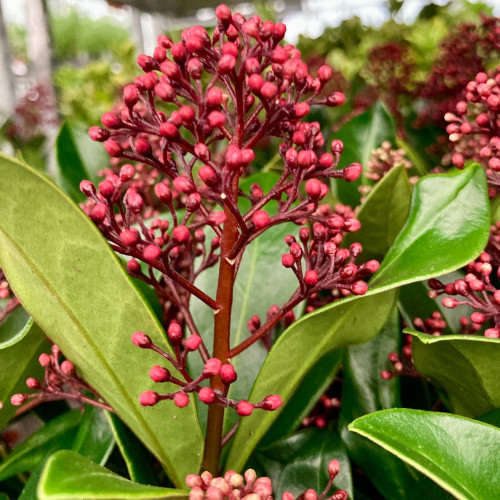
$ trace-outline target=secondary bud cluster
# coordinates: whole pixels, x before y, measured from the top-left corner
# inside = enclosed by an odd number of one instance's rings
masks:
[[[429,295],[432,299],[443,294],[448,295],[441,300],[444,306],[452,309],[463,304],[470,307],[474,310],[470,315],[470,319],[474,326],[471,331],[481,331],[485,325],[484,336],[494,338],[500,338],[500,291],[492,284],[491,279],[496,272],[496,278],[500,277],[500,270],[491,266],[491,255],[484,251],[475,261],[466,266],[466,274],[463,279],[459,279],[452,283],[445,284],[435,279],[429,282],[430,288]],[[466,327],[463,320],[461,325]]]
[[[45,372],[43,380],[38,380],[30,376],[26,381],[27,388],[34,392],[26,393],[18,393],[11,396],[11,404],[15,406],[23,406],[26,402],[26,409],[30,409],[39,404],[50,401],[67,400],[80,402],[82,404],[89,404],[106,410],[113,411],[111,407],[103,401],[102,397],[90,386],[76,374],[75,366],[68,360],[64,360],[60,363],[61,352],[58,346],[54,344],[51,349],[51,354],[42,353],[39,358],[39,364],[43,367]],[[20,411],[24,411],[23,407]]]
[[[190,489],[189,500],[222,500],[226,499],[235,500],[273,500],[273,486],[270,477],[258,477],[254,469],[247,469],[243,474],[239,474],[234,471],[227,471],[223,477],[215,477],[207,471],[200,474],[189,474],[186,478],[186,484]],[[340,471],[340,463],[336,460],[331,460],[328,465],[329,482],[322,493],[318,493],[313,489],[309,489],[296,497],[289,492],[283,493],[282,500],[348,500],[348,494],[343,490],[338,490],[328,497],[328,493],[332,487],[335,479]]]
[[[452,144],[451,160],[454,166],[460,169],[464,167],[465,161],[471,159],[484,165],[491,190],[491,196],[495,195],[500,185],[500,119],[499,115],[500,107],[500,67],[496,71],[489,74],[482,72],[478,73],[475,79],[469,82],[466,87],[465,100],[457,102],[455,114],[450,112],[445,115],[445,119],[448,123],[446,131],[449,135],[449,140]]]
[[[209,358],[206,349],[200,336],[196,334],[192,334],[182,343],[183,336],[180,325],[173,321],[169,326],[167,332],[170,342],[174,347],[174,356],[159,347],[144,333],[140,331],[135,332],[131,338],[132,343],[138,347],[145,349],[150,349],[162,356],[185,380],[180,379],[174,375],[165,367],[156,365],[151,368],[149,374],[151,379],[157,383],[169,383],[180,388],[173,392],[162,394],[152,391],[144,391],[138,399],[142,406],[153,406],[163,400],[172,400],[177,407],[182,408],[189,404],[189,393],[196,393],[201,401],[207,405],[216,404],[235,409],[240,416],[250,416],[255,408],[272,411],[278,409],[282,403],[281,397],[277,395],[269,395],[260,402],[252,403],[245,400],[236,401],[227,397],[227,390],[222,392],[202,385],[203,382],[216,376],[220,377],[226,389],[237,380],[237,374],[230,362],[224,364],[217,358]],[[187,372],[186,362],[187,354],[198,350],[204,362],[201,373],[195,379]]]

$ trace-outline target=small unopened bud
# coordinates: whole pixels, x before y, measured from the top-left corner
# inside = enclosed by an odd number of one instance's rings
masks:
[[[155,365],[150,369],[149,374],[151,379],[155,382],[167,382],[170,380],[171,376],[169,370],[161,366],[157,365]]]
[[[102,203],[97,203],[94,207],[91,212],[90,217],[95,224],[101,224],[105,219],[107,214],[108,208],[106,204]]]
[[[357,163],[353,163],[344,169],[344,176],[345,180],[349,182],[353,182],[357,180],[360,176],[362,171],[362,167],[361,164]]]
[[[361,281],[360,281],[353,283],[351,290],[354,295],[363,295],[367,292],[368,286],[365,282]]]
[[[222,365],[221,361],[217,358],[210,358],[205,364],[203,370],[203,375],[208,378],[219,374],[220,373],[221,365]]]
[[[237,410],[238,415],[243,416],[250,416],[252,413],[254,409],[254,405],[244,400],[242,400],[238,402],[236,410]],[[245,472],[245,479],[247,475]],[[247,481],[248,483],[248,478]]]
[[[185,346],[186,350],[190,351],[194,351],[198,349],[201,344],[202,340],[200,336],[196,334],[192,334],[187,338],[185,342]]]
[[[260,211],[255,212],[252,217],[252,221],[257,230],[263,229],[264,228],[269,225],[270,221],[270,218],[266,211],[262,210],[258,210]]]
[[[180,342],[182,338],[182,330],[180,326],[177,322],[173,321],[169,324],[169,326],[167,332],[168,337],[171,342],[175,344]]]
[[[139,397],[139,401],[142,406],[153,406],[157,404],[159,400],[159,394],[153,391],[146,391],[142,393],[141,393]]]
[[[173,229],[172,234],[173,238],[180,244],[186,243],[189,239],[190,235],[190,233],[187,227],[183,225],[179,225]]]
[[[80,190],[84,195],[88,197],[93,196],[96,194],[96,190],[94,184],[90,181],[86,180],[82,180],[80,184]]]
[[[231,384],[237,380],[237,374],[232,364],[226,363],[228,364],[223,364],[220,369],[220,375],[223,382],[227,384]]]
[[[458,301],[455,299],[451,297],[444,297],[442,301],[443,306],[451,309],[455,308],[458,304]]]
[[[61,366],[61,370],[65,375],[70,376],[74,375],[75,371],[75,367],[73,363],[67,360],[66,360],[62,362]]]
[[[36,379],[32,377],[30,377],[26,380],[26,384],[29,389],[39,389],[41,386],[40,382]]]
[[[131,339],[132,343],[136,346],[142,348],[149,348],[152,346],[152,342],[149,336],[145,334],[141,331],[137,331],[132,334]]]
[[[305,274],[304,280],[305,284],[309,286],[313,286],[317,284],[318,282],[318,275],[316,271],[312,270],[308,270]]]
[[[17,394],[12,395],[11,400],[11,404],[14,406],[20,406],[27,400],[27,396],[19,393]]]
[[[153,244],[148,244],[143,250],[143,256],[146,261],[154,261],[159,258],[161,254],[161,250],[157,245]]]
[[[201,401],[206,404],[210,404],[214,402],[216,398],[215,392],[211,388],[207,387],[202,387],[204,388],[201,388],[198,394],[200,401]]]
[[[279,408],[282,404],[282,398],[278,395],[269,395],[263,400],[263,404],[265,408],[271,410],[275,410]]]
[[[180,408],[183,408],[189,404],[189,396],[183,392],[177,392],[174,396],[173,400],[175,405]]]
[[[118,157],[123,153],[123,149],[121,145],[117,142],[115,140],[109,139],[104,143],[104,147],[109,155],[112,157]]]
[[[330,479],[334,479],[338,474],[340,470],[340,464],[338,460],[331,460],[328,465],[328,472]]]

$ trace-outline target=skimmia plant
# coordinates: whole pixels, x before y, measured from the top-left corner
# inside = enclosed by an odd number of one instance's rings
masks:
[[[498,227],[490,228],[497,192],[499,73],[487,68],[457,90],[456,111],[446,113],[450,148],[442,163],[455,165],[447,174],[427,157],[407,129],[405,106],[420,88],[413,80],[410,46],[402,51],[392,42],[370,52],[371,76],[394,116],[380,102],[363,113],[354,105],[340,128],[328,119],[344,106],[346,82],[324,60],[309,67],[297,47],[285,43],[286,26],[253,16],[247,19],[221,4],[213,31],[197,26],[184,30],[177,41],[160,34],[153,55],[139,55],[140,76],[124,87],[119,103],[85,134],[73,124],[63,124],[56,144],[57,181],[62,190],[23,162],[0,156],[0,215],[0,424],[35,413],[47,423],[0,461],[0,489],[44,500],[67,498],[179,498],[219,500],[344,500],[348,498],[445,498],[449,491],[458,498],[495,499],[497,486],[476,465],[495,460],[484,446],[470,450],[474,439],[500,444],[497,428],[471,420],[500,407],[496,383],[500,324]],[[439,461],[450,445],[440,428],[473,437],[443,465]],[[16,426],[3,434],[0,453],[8,452],[16,440]],[[403,406],[450,411],[449,415],[394,408]],[[386,55],[397,54],[397,76],[392,75]],[[490,20],[481,29],[490,29],[494,45],[497,25]],[[410,391],[417,395],[409,405],[405,399]],[[23,471],[34,471],[27,483]],[[382,446],[378,449],[357,433]],[[495,425],[495,414],[484,420]]]

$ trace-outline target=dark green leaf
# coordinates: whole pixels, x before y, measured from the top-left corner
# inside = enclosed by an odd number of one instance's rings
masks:
[[[500,467],[500,429],[462,417],[447,414],[405,409],[393,409],[378,412],[359,418],[349,426],[350,430],[368,438],[408,463],[426,475],[457,498],[463,500],[489,500],[500,497],[500,483],[497,478]]]
[[[399,316],[395,310],[380,332],[373,340],[358,346],[352,346],[347,349],[343,369],[342,404],[339,420],[340,433],[350,456],[363,470],[381,494],[388,500],[431,498],[435,500],[443,497],[442,490],[424,476],[416,472],[396,457],[365,439],[347,430],[348,424],[358,417],[379,410],[400,406],[399,389],[399,379],[383,380],[379,373],[388,366],[387,356],[391,351],[397,351],[401,334]]]
[[[382,102],[378,101],[375,105],[362,114],[349,121],[335,134],[334,138],[343,141],[344,147],[339,166],[342,168],[354,162],[361,163],[365,172],[373,150],[377,148],[386,140],[394,143],[396,130],[394,121]],[[340,202],[354,207],[359,204],[361,196],[357,188],[362,184],[369,184],[368,180],[362,175],[356,182],[348,183],[341,181],[333,182],[333,189]]]
[[[329,351],[369,340],[379,331],[386,321],[395,304],[397,291],[389,291],[380,295],[358,298],[350,297],[329,306],[327,315],[324,308],[309,314],[297,321],[283,334],[279,337],[270,352],[259,374],[250,396],[250,401],[259,401],[270,394],[279,394],[285,403],[292,397],[304,378],[318,360]],[[256,411],[249,417],[242,419],[234,439],[225,468],[240,470],[253,450],[270,426],[284,409],[271,412]]]
[[[38,483],[40,479],[45,463],[46,462],[41,462],[32,472],[28,481],[24,487],[18,500],[38,500],[37,491]]]
[[[29,314],[20,306],[9,314],[5,320],[0,326],[0,350],[11,346],[20,341],[29,331],[32,325],[33,321]]]
[[[406,221],[409,211],[411,196],[411,189],[409,185],[404,166],[399,166],[391,170],[374,188],[362,205],[357,217],[361,223],[361,229],[356,232],[347,234],[342,243],[347,246],[355,242],[361,243],[363,247],[361,258],[365,261],[373,259],[382,260],[394,241]]]
[[[322,395],[330,385],[342,362],[344,351],[339,349],[339,350],[330,351],[317,361],[301,382],[300,386],[291,398],[280,415],[263,438],[263,443],[267,444],[276,441],[289,434],[298,428],[303,420],[310,412]]]
[[[500,387],[498,383],[500,376],[500,340],[487,338],[482,336],[449,335],[436,337],[409,330],[404,330],[414,336],[412,344],[413,360],[418,371],[432,382],[445,389],[454,412],[469,417],[474,417],[500,407]]]
[[[280,498],[285,491],[291,492],[296,498],[307,489],[313,489],[320,495],[325,488],[329,480],[328,469],[329,462],[334,459],[338,460],[340,464],[340,471],[335,480],[328,496],[340,488],[346,491],[352,499],[352,482],[350,464],[344,447],[338,435],[331,429],[306,429],[287,438],[280,440],[265,448],[259,450],[258,455],[266,474],[273,482],[275,498]]]
[[[136,330],[143,330],[162,348],[169,350],[162,328],[131,282],[120,263],[99,232],[80,209],[69,200],[62,192],[39,174],[22,164],[3,156],[0,160],[0,261],[15,292],[36,321],[60,347],[65,356],[73,361],[82,377],[98,391],[159,459],[177,484],[182,484],[186,475],[199,467],[202,449],[202,437],[197,420],[194,403],[181,410],[169,402],[145,409],[139,404],[138,397],[142,391],[155,388],[148,375],[149,368],[159,361],[154,352],[137,349],[130,341],[130,335]]]
[[[500,408],[498,408],[480,416],[475,419],[478,420],[482,422],[487,423],[496,427],[500,427]]]
[[[115,440],[108,421],[106,417],[107,412],[90,405],[86,405],[84,414],[71,449],[88,458],[100,465],[105,464],[115,445]]]
[[[10,404],[10,397],[16,393],[23,393],[27,392],[26,381],[28,377],[40,378],[43,374],[43,369],[38,362],[38,358],[42,352],[46,352],[50,350],[50,344],[46,341],[43,333],[35,323],[32,323],[30,330],[20,341],[10,347],[0,350],[0,401],[5,405],[0,412],[0,428],[1,430],[14,415],[17,408]]]
[[[371,282],[372,287],[381,288],[393,287],[447,273],[464,265],[474,258],[484,249],[489,235],[489,205],[484,170],[480,165],[474,165],[464,170],[442,175],[430,175],[420,180],[415,186],[412,198],[409,218],[385,258],[379,270]]]
[[[82,417],[79,411],[75,410],[55,418],[46,424],[14,449],[12,453],[3,461],[0,464],[0,481],[19,473],[32,470],[49,455],[58,450],[71,447],[73,441]]]
[[[96,183],[98,181],[97,172],[107,166],[109,162],[109,157],[102,145],[91,140],[89,136],[86,128],[80,125],[64,122],[60,129],[59,134],[56,140],[56,150],[57,180],[58,184],[71,198],[77,202],[85,201],[86,197],[80,192],[79,185],[84,178]]]
[[[73,451],[60,451],[50,457],[42,474],[39,485],[38,492],[40,500],[81,500],[102,499],[111,500],[142,499],[146,500],[163,499],[183,499],[187,497],[187,491],[155,487],[138,484],[124,478],[102,467]]]
[[[108,412],[106,414],[117,444],[119,448],[127,467],[130,477],[134,482],[153,485],[157,484],[157,480],[153,470],[150,465],[150,458],[147,451],[142,444],[137,438],[117,416]]]

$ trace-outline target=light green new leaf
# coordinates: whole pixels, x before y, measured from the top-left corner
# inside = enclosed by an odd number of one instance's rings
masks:
[[[500,467],[500,429],[489,425],[454,415],[407,409],[391,409],[370,414],[357,419],[349,426],[350,430],[364,436],[392,453],[429,477],[460,500],[489,500],[500,498],[500,483],[497,478]]]
[[[73,451],[60,451],[50,457],[42,474],[38,488],[38,494],[39,500],[91,500],[95,499],[110,500],[156,500],[167,499],[172,500],[183,499],[187,498],[187,492],[180,490],[155,487],[138,484],[124,478],[99,465]]]
[[[481,336],[448,335],[436,337],[407,329],[405,332],[413,335],[412,348],[414,362],[418,372],[437,385],[445,389],[454,412],[469,417],[475,417],[500,407],[500,340],[488,338]]]
[[[257,378],[251,393],[251,401],[257,401],[272,393],[280,394],[286,404],[312,366],[329,350],[368,341],[378,332],[386,320],[396,296],[395,291],[376,297],[375,295],[413,281],[418,281],[448,272],[470,262],[483,248],[489,235],[489,208],[485,175],[481,166],[473,166],[463,171],[447,175],[429,176],[419,181],[414,189],[409,218],[370,284],[370,288],[364,297],[351,297],[324,307],[296,322],[281,335],[269,354]],[[282,410],[275,412],[256,412],[250,417],[243,419],[236,434],[227,462],[228,468],[241,469],[253,449]]]
[[[139,393],[155,386],[148,376],[148,369],[159,361],[155,353],[136,348],[130,341],[130,335],[136,330],[143,330],[149,334],[156,344],[168,350],[160,325],[131,282],[120,263],[99,232],[80,209],[49,181],[27,166],[4,156],[0,157],[0,261],[15,293],[38,324],[75,364],[81,376],[98,391],[159,459],[177,484],[182,484],[186,474],[199,468],[202,450],[202,438],[193,404],[181,410],[168,403],[144,409],[138,402]]]
[[[11,346],[20,341],[30,331],[33,321],[29,314],[20,306],[15,309],[15,310],[8,314],[4,322],[0,326],[0,350]]]

